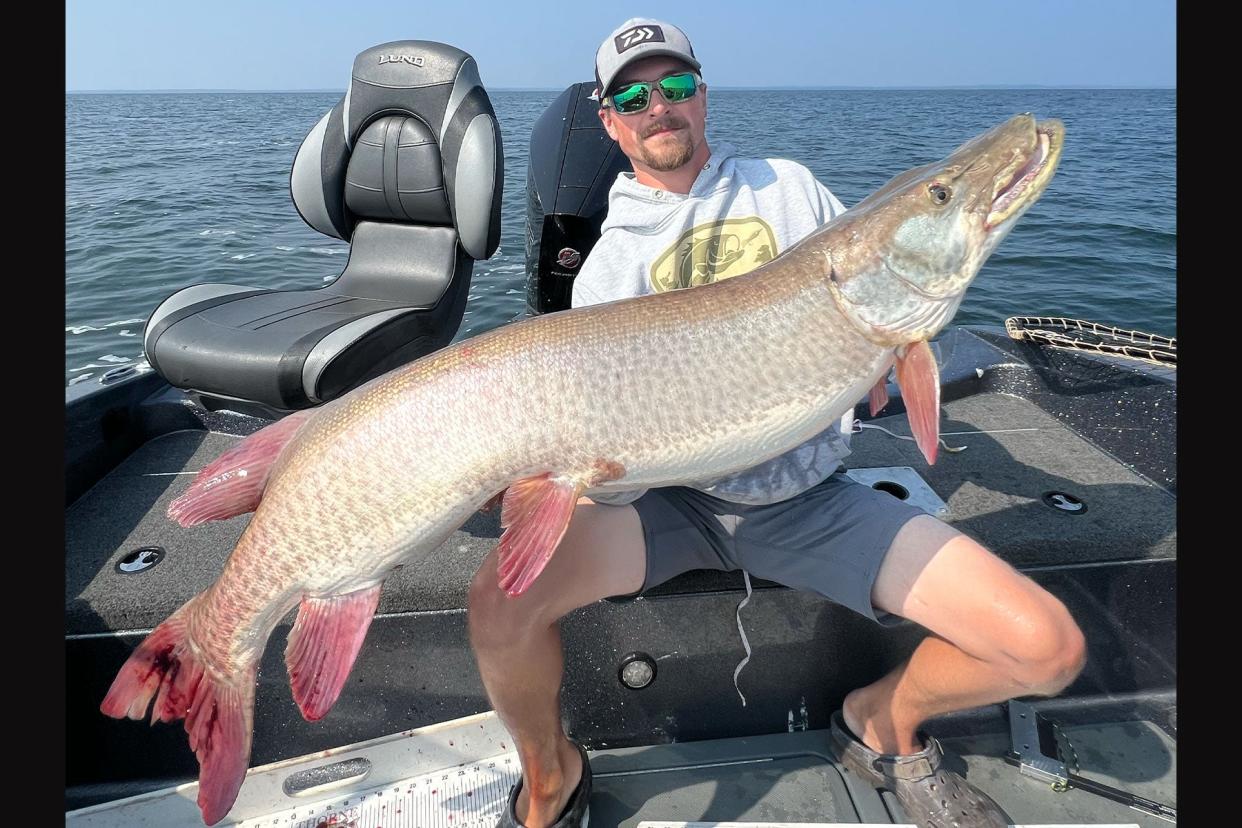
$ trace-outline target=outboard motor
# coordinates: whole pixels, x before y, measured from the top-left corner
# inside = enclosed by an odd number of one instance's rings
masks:
[[[463,316],[474,260],[490,258],[499,247],[503,165],[500,129],[472,56],[454,47],[437,42],[409,40],[386,43],[361,52],[354,60],[350,85],[342,100],[314,125],[295,156],[289,184],[296,209],[311,228],[351,243],[346,268],[334,282],[318,289],[279,291],[220,284],[196,285],[174,293],[154,310],[144,330],[144,350],[150,365],[174,386],[199,393],[205,404],[285,412],[324,403],[376,376],[446,345],[455,336]]]
[[[633,170],[630,162],[604,130],[598,116],[598,100],[594,93],[595,81],[573,84],[556,98],[534,124],[530,142],[527,188],[526,243],[527,311],[533,315],[570,308],[573,282],[580,266],[600,236],[601,225],[606,214],[608,191],[620,172]]]

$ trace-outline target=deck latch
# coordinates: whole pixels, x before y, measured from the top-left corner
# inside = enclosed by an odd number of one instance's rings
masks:
[[[1019,767],[1020,773],[1051,783],[1052,789],[1059,792],[1075,788],[1113,800],[1140,812],[1175,823],[1177,809],[1089,779],[1079,775],[1077,755],[1064,731],[1056,724],[1023,702],[1011,701],[1007,705],[1012,745],[1005,758],[1008,763]]]

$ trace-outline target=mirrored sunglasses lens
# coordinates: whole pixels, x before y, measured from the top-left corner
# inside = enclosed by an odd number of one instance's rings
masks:
[[[661,91],[669,101],[678,102],[685,100],[693,96],[698,91],[693,74],[685,73],[664,78],[660,83]]]
[[[640,84],[635,84],[618,91],[612,97],[613,103],[618,112],[629,113],[640,111],[646,108],[649,97],[649,90],[647,86]]]

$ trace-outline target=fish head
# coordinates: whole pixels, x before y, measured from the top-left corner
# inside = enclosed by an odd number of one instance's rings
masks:
[[[929,339],[949,322],[982,264],[1046,188],[1060,159],[1065,127],[1056,119],[1038,121],[1030,114],[1020,114],[965,143],[944,160],[905,172],[827,226],[836,230],[826,234],[830,287],[839,306],[869,339],[888,347]]]

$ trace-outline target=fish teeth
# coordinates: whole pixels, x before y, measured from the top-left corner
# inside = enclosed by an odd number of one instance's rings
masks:
[[[995,226],[1010,216],[1021,202],[1021,196],[1025,194],[1031,184],[1045,168],[1049,155],[1050,139],[1049,134],[1041,131],[1038,135],[1037,152],[1026,165],[1019,169],[1015,176],[995,200],[987,222],[989,226]]]

